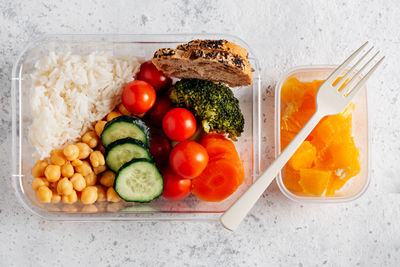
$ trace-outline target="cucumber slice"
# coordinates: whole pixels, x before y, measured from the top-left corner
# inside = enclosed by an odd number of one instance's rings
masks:
[[[162,176],[155,165],[151,161],[144,159],[135,159],[122,166],[116,177],[114,185],[114,189],[121,198],[129,202],[149,202],[160,196],[163,190],[163,180]]]
[[[146,149],[141,141],[127,137],[129,138],[120,139],[115,141],[108,145],[105,155],[105,160],[107,165],[112,171],[116,172],[126,163],[134,159],[144,158],[145,159],[152,160],[151,156],[147,149]]]
[[[141,141],[147,147],[149,146],[150,140],[149,128],[145,124],[142,120],[125,115],[117,117],[110,121],[106,124],[103,131],[101,135],[101,139],[102,145],[106,148],[111,143],[117,140],[122,139],[128,137]]]

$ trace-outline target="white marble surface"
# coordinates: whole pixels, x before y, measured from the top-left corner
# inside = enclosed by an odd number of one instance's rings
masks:
[[[0,198],[0,266],[191,266],[398,266],[400,262],[400,141],[399,74],[400,51],[400,5],[398,1],[291,1],[287,0],[247,1],[236,0],[212,1],[124,1],[120,0],[108,1],[32,1],[0,0],[0,171],[1,175]],[[258,54],[262,66],[264,118],[263,131],[270,136],[273,126],[273,86],[284,71],[296,65],[339,63],[347,54],[366,40],[370,40],[388,56],[384,65],[369,83],[371,136],[372,140],[372,179],[369,189],[363,197],[351,203],[334,205],[301,205],[285,198],[273,183],[236,233],[231,233],[223,229],[218,223],[168,222],[139,223],[131,222],[93,223],[67,223],[44,221],[26,212],[17,201],[10,185],[10,78],[13,61],[26,43],[33,38],[48,33],[183,33],[188,32],[217,32],[234,34],[246,40]],[[266,139],[267,149],[262,153],[269,163],[273,154],[273,139]]]

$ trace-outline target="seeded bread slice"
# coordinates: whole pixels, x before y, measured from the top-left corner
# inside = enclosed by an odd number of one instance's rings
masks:
[[[228,52],[236,56],[238,56],[246,59],[248,58],[248,54],[247,50],[239,45],[236,44],[225,40],[202,40],[196,39],[198,40],[193,40],[185,44],[180,45],[176,48],[178,49],[187,51],[188,50],[205,50],[224,51]]]
[[[156,51],[152,60],[153,64],[167,76],[179,78],[194,78],[225,83],[232,87],[245,86],[252,84],[252,70],[247,58],[247,51],[243,48],[236,44],[228,42],[224,40],[195,40],[183,45],[179,45],[176,49],[164,48]]]

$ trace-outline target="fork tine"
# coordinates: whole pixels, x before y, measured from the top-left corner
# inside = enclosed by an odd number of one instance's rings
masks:
[[[347,78],[352,74],[355,69],[365,58],[372,50],[375,47],[371,47],[352,67],[341,79],[334,87],[335,90],[337,90],[341,88],[344,83],[345,83]]]
[[[364,85],[366,82],[375,71],[385,58],[385,56],[381,58],[370,70],[352,89],[347,95],[346,97],[348,100],[349,103],[352,99],[357,93]]]
[[[342,94],[342,92],[345,93],[341,95],[345,95],[349,93],[348,92],[353,84],[355,83],[356,79],[373,60],[380,52],[379,50],[358,72],[357,72],[341,91]]]
[[[362,50],[368,43],[368,41],[365,43],[359,48],[350,56],[329,76],[326,80],[327,83],[328,81],[331,85],[333,83],[335,79],[339,76],[348,65]]]

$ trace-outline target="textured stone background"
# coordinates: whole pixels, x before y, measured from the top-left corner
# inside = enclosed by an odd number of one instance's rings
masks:
[[[399,29],[400,5],[398,1],[291,1],[287,0],[247,1],[236,0],[212,1],[116,1],[32,1],[0,0],[0,171],[1,175],[0,194],[0,266],[103,266],[265,266],[270,265],[293,266],[398,266],[400,261],[400,166],[400,153],[399,86],[400,38]],[[92,223],[65,223],[44,221],[27,213],[17,201],[10,185],[10,163],[9,156],[11,147],[10,80],[12,64],[26,43],[38,36],[49,33],[183,33],[187,32],[217,32],[234,34],[246,40],[259,57],[263,71],[263,111],[265,115],[263,129],[265,136],[271,136],[273,127],[273,86],[284,71],[296,65],[340,63],[347,54],[366,40],[370,40],[388,56],[384,65],[368,84],[369,89],[372,154],[372,181],[365,195],[352,203],[333,205],[301,205],[284,198],[275,184],[271,185],[237,232],[231,233],[225,230],[217,223],[173,222],[136,223],[132,222]],[[273,153],[273,139],[265,139],[264,159],[270,163]]]

